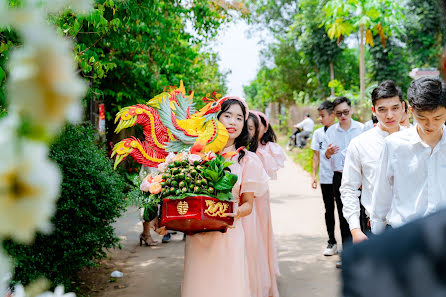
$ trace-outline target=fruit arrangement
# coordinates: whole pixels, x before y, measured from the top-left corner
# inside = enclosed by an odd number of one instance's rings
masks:
[[[237,180],[237,176],[229,172],[229,167],[233,161],[227,161],[221,156],[211,152],[204,154],[181,153],[176,155],[169,155],[165,163],[161,164],[159,168],[161,172],[158,175],[150,174],[146,177],[141,185],[141,191],[150,193],[149,200],[153,210],[164,199],[174,200],[197,196],[206,196],[215,198],[221,201],[230,201],[233,199],[232,194],[232,189]]]

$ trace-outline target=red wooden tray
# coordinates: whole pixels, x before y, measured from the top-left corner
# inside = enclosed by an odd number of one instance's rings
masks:
[[[200,232],[219,231],[226,232],[228,226],[233,224],[233,218],[226,215],[229,213],[233,213],[233,202],[221,201],[215,198],[207,196],[196,196],[177,200],[163,199],[162,217],[161,224],[163,226],[170,230],[181,231],[188,235]]]

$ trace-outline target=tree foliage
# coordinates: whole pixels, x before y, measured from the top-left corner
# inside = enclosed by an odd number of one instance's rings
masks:
[[[270,102],[293,103],[303,104],[327,98],[330,94],[330,87],[333,87],[336,95],[347,94],[355,100],[360,98],[359,87],[363,84],[364,98],[368,97],[371,87],[386,79],[393,79],[405,90],[411,80],[408,74],[413,67],[437,67],[442,45],[446,43],[444,36],[445,24],[436,0],[408,0],[404,2],[385,0],[353,0],[349,1],[335,0],[282,0],[277,2],[269,0],[255,1],[247,1],[252,21],[258,27],[267,28],[275,38],[266,51],[262,52],[263,65],[256,77],[244,90],[249,101],[259,107],[265,106]],[[360,51],[357,46],[360,39],[360,26],[364,27],[364,49],[363,53],[364,71],[364,80],[360,83]],[[330,67],[332,61],[334,80],[330,76]]]
[[[209,47],[209,41],[216,36],[221,25],[232,20],[237,13],[242,15],[246,13],[243,5],[236,1],[232,2],[221,0],[208,1],[202,0],[187,1],[177,0],[162,1],[154,0],[123,1],[118,0],[96,0],[93,12],[87,16],[74,16],[70,10],[60,15],[51,15],[48,20],[55,24],[60,34],[66,36],[74,41],[74,56],[78,64],[80,73],[89,82],[90,90],[84,101],[86,108],[94,99],[105,102],[109,131],[114,131],[112,121],[119,108],[138,103],[144,103],[153,96],[160,93],[166,86],[178,85],[182,79],[187,90],[194,90],[198,101],[207,93],[213,91],[226,93],[226,74],[218,69],[218,56]],[[6,30],[0,33],[0,67],[4,68],[4,61],[7,57],[9,46],[17,44],[17,40]],[[0,105],[4,96],[3,91],[0,96]],[[2,74],[0,70],[0,82]]]

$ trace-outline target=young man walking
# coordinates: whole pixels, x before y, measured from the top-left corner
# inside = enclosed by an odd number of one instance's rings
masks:
[[[373,90],[371,95],[372,101],[371,109],[378,122],[376,126],[353,139],[350,143],[347,149],[342,179],[342,184],[340,188],[341,198],[343,206],[343,214],[348,223],[354,244],[367,239],[366,233],[370,231],[369,224],[369,216],[371,212],[372,195],[375,184],[375,180],[378,172],[385,138],[391,134],[400,130],[400,121],[405,111],[403,96],[400,88],[392,81],[388,80],[381,83]],[[362,185],[362,191],[359,189]]]
[[[413,81],[408,90],[408,100],[410,108],[417,123],[415,126],[394,134],[386,138],[382,155],[379,174],[372,198],[372,211],[371,216],[372,232],[376,234],[382,232],[388,223],[393,228],[401,226],[417,218],[425,216],[436,211],[446,205],[446,188],[444,184],[446,173],[446,130],[444,124],[446,120],[446,87],[440,79],[425,77]]]
[[[327,100],[322,103],[318,108],[318,112],[322,127],[314,131],[311,144],[311,148],[313,151],[312,178],[313,176],[312,187],[313,189],[317,189],[317,183],[318,183],[316,174],[319,168],[319,181],[322,193],[323,200],[325,208],[325,219],[326,227],[329,239],[328,244],[323,253],[326,256],[331,256],[337,254],[337,244],[334,233],[335,227],[335,205],[334,207],[335,200],[333,192],[333,187],[332,183],[333,179],[333,172],[330,166],[330,162],[324,158],[320,158],[320,151],[325,151],[328,146],[326,135],[326,132],[329,127],[334,124],[335,120],[334,116],[333,103]]]
[[[341,234],[343,244],[351,242],[351,236],[349,226],[342,213],[343,206],[339,189],[341,184],[345,158],[347,148],[351,140],[362,133],[363,129],[363,124],[352,119],[352,114],[351,101],[345,97],[338,97],[333,102],[335,115],[338,119],[338,123],[334,124],[327,130],[326,134],[329,145],[323,154],[324,158],[329,159],[331,167],[334,172],[333,179],[333,190],[337,207],[338,214],[340,222]]]

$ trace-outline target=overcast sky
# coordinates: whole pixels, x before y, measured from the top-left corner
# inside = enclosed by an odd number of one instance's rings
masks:
[[[250,34],[248,39],[248,32],[250,28],[244,21],[240,21],[226,25],[221,31],[213,45],[213,49],[220,55],[220,61],[219,65],[222,70],[230,70],[233,72],[228,75],[228,95],[243,96],[243,85],[247,85],[250,81],[254,79],[259,68],[260,60],[259,54],[261,47],[259,44],[261,38],[259,33]]]

